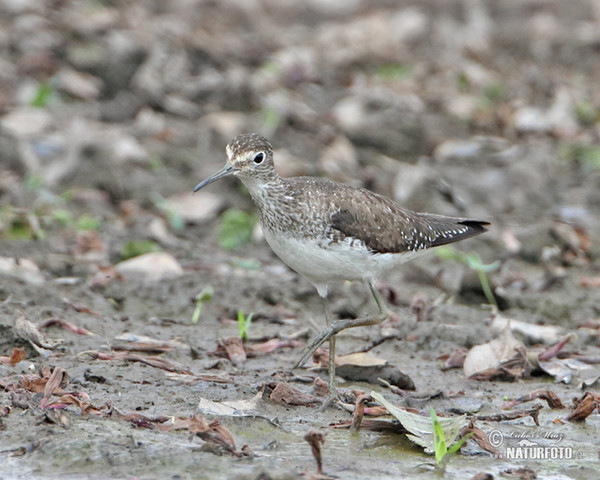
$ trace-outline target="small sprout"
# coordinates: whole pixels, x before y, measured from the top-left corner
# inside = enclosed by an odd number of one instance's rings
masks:
[[[457,75],[455,80],[456,84],[456,90],[462,93],[466,93],[470,92],[471,88],[471,83],[467,75],[463,72],[462,72]]]
[[[77,219],[76,224],[76,229],[80,231],[91,230],[98,230],[100,225],[97,219],[87,214],[83,214]]]
[[[396,80],[408,78],[411,76],[412,71],[411,66],[403,64],[385,64],[378,67],[376,71],[377,76],[388,79]]]
[[[437,251],[438,256],[445,260],[452,260],[466,265],[477,273],[482,289],[487,300],[490,305],[498,306],[493,293],[493,292],[486,274],[486,272],[490,272],[495,271],[499,268],[500,262],[498,261],[488,264],[484,264],[478,254],[474,253],[467,254],[453,249],[449,247],[440,247]]]
[[[165,169],[165,165],[159,153],[153,152],[148,157],[148,161],[151,169],[156,172],[157,171],[163,170]]]
[[[433,407],[430,408],[430,413],[433,430],[435,454],[437,464],[439,468],[444,469],[451,456],[457,452],[465,442],[473,433],[470,433],[461,438],[449,448],[446,439],[444,431]]]
[[[585,126],[591,126],[596,122],[600,121],[600,112],[592,103],[586,102],[582,102],[575,105],[575,114],[578,121],[580,125]]]
[[[207,302],[211,301],[214,291],[212,285],[209,284],[202,289],[195,297],[195,301],[196,303],[194,311],[192,315],[191,322],[196,323],[199,321],[203,305]]]
[[[253,313],[251,313],[245,318],[242,310],[238,310],[238,325],[239,335],[243,342],[247,341],[248,336],[248,332],[252,321]]]
[[[257,218],[255,214],[236,209],[228,209],[220,216],[221,222],[218,236],[219,240],[219,244],[222,248],[230,250],[246,244],[251,241],[252,232],[257,222]]]
[[[45,81],[40,84],[33,98],[29,104],[34,107],[42,108],[47,106],[51,98],[55,93],[49,81]]]
[[[483,94],[486,103],[490,105],[494,105],[499,103],[505,99],[506,95],[506,87],[501,83],[497,82],[484,88]]]
[[[263,108],[260,112],[260,114],[264,128],[268,130],[275,131],[280,124],[282,120],[281,114],[272,108]]]
[[[385,400],[381,394],[371,391],[371,397],[385,407],[392,416],[396,417],[407,431],[406,435],[408,439],[424,448],[428,452],[434,452],[437,463],[443,472],[449,458],[457,451],[471,434],[467,435],[454,444],[466,422],[466,416],[443,418],[438,419],[433,408],[429,418],[400,408]]]
[[[29,191],[36,191],[43,187],[44,183],[44,179],[41,176],[37,175],[27,175],[25,179],[24,184],[25,188]]]
[[[17,208],[9,205],[0,208],[0,233],[4,238],[16,240],[24,240],[41,239],[45,238],[45,231],[41,228],[38,216],[33,211]]]
[[[57,223],[64,227],[69,227],[75,224],[75,219],[72,213],[67,210],[63,209],[59,209],[52,211],[51,216],[52,220]]]
[[[276,74],[277,73],[281,70],[280,65],[275,62],[271,61],[267,61],[261,66],[261,70],[266,73]]]
[[[151,240],[142,240],[138,241],[129,241],[122,247],[121,254],[121,259],[124,260],[141,255],[147,253],[161,251],[160,246],[155,242]]]
[[[572,163],[586,168],[590,170],[596,170],[600,169],[600,147],[593,145],[589,145],[577,142],[576,142],[562,144],[558,150],[558,156],[559,160],[565,163]]]

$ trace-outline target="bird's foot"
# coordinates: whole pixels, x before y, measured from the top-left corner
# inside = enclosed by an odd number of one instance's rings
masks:
[[[292,369],[300,368],[308,359],[312,357],[315,352],[320,346],[342,330],[355,327],[374,325],[382,323],[387,317],[387,313],[380,313],[361,318],[353,319],[336,320],[330,324],[316,335],[305,349],[300,359]]]

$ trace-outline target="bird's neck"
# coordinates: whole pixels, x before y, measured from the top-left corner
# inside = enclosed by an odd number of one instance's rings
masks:
[[[285,197],[287,186],[286,180],[275,173],[275,174],[265,178],[258,178],[254,177],[241,179],[248,190],[253,200],[261,209],[268,204],[274,204],[278,203],[278,199]]]

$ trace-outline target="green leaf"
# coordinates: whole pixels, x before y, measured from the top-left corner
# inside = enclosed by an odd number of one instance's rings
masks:
[[[52,219],[59,224],[64,227],[70,227],[74,225],[75,219],[72,213],[67,210],[62,209],[59,209],[52,211],[51,216]]]
[[[465,264],[477,273],[484,294],[489,304],[497,306],[497,303],[488,279],[485,272],[496,271],[499,267],[501,262],[497,261],[490,264],[484,264],[478,254],[474,253],[466,254],[446,246],[438,248],[437,252],[438,256],[445,260],[450,260]]]
[[[196,304],[191,320],[192,323],[197,323],[199,320],[203,305],[208,301],[212,300],[213,292],[213,287],[209,284],[202,289],[195,297]]]
[[[99,230],[99,223],[97,219],[87,214],[82,214],[77,220],[76,225],[76,229],[80,231],[89,230]]]
[[[411,66],[402,64],[384,64],[377,68],[376,74],[381,77],[391,79],[396,79],[409,78],[412,73],[412,69]]]
[[[430,415],[433,428],[434,444],[436,460],[440,467],[447,452],[447,447],[444,432],[433,407],[430,407]]]
[[[447,455],[450,456],[456,453],[462,446],[473,434],[474,433],[470,432],[458,440],[455,444],[450,447],[447,452]]]
[[[218,240],[221,247],[225,249],[231,250],[248,243],[251,241],[252,232],[257,221],[257,217],[254,213],[250,213],[235,209],[229,209],[220,216],[221,222],[219,229]]]
[[[50,82],[44,80],[39,86],[33,99],[31,100],[30,105],[34,107],[42,108],[47,106],[51,97],[54,92]]]
[[[155,242],[151,240],[143,240],[137,241],[133,240],[128,242],[122,247],[121,254],[121,259],[124,260],[138,256],[147,253],[161,251],[160,246]]]
[[[252,319],[254,313],[251,313],[245,318],[242,310],[238,310],[238,329],[239,335],[243,342],[247,341],[248,334]]]

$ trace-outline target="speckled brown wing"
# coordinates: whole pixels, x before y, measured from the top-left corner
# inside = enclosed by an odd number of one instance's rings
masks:
[[[337,192],[337,210],[331,214],[331,225],[333,238],[338,241],[358,240],[375,253],[395,253],[412,252],[456,242],[486,232],[489,222],[414,212],[404,209],[394,201],[366,190],[361,190],[361,195],[356,195],[349,192]]]

